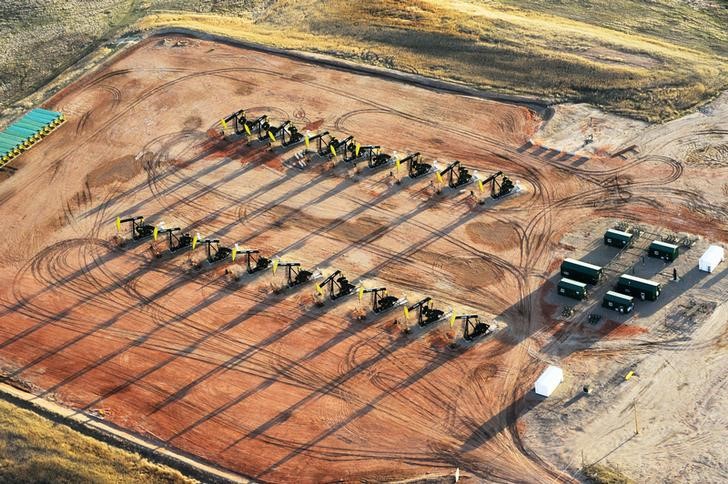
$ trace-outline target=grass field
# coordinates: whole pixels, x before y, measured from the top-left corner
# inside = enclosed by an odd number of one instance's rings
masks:
[[[188,483],[197,482],[186,478],[177,471],[152,463],[135,454],[120,450],[83,435],[62,425],[56,424],[32,412],[0,400],[0,482],[15,483],[25,482],[48,483],[78,483],[82,482],[105,483]]]
[[[88,0],[83,2],[12,0],[0,3],[0,28],[9,34],[0,39],[0,109],[27,95],[112,36],[126,30],[172,26],[188,27],[281,47],[320,52],[347,59],[448,79],[499,92],[535,95],[565,101],[590,102],[611,111],[653,121],[667,120],[689,111],[728,87],[728,5],[725,1],[631,0],[496,1],[460,0],[442,1],[432,0],[351,2],[344,0],[197,1],[183,0]]]

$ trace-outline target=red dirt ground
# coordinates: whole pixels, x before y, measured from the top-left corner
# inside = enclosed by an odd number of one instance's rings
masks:
[[[24,380],[66,404],[84,410],[103,409],[112,422],[261,481],[387,480],[451,474],[456,467],[477,479],[542,482],[570,478],[523,446],[517,417],[539,403],[525,397],[543,363],[529,357],[525,341],[542,327],[539,297],[533,297],[553,265],[553,251],[564,233],[594,214],[632,218],[639,211],[642,221],[681,224],[681,217],[663,207],[697,206],[721,241],[728,238],[717,208],[677,186],[683,166],[668,158],[604,159],[574,166],[570,158],[544,155],[525,144],[539,124],[538,118],[526,108],[429,90],[208,41],[194,40],[186,47],[170,47],[154,36],[114,59],[112,63],[57,94],[46,106],[64,111],[69,122],[18,160],[18,171],[0,185],[6,242],[0,263],[0,360],[7,378]],[[268,272],[232,281],[223,264],[194,270],[190,259],[201,259],[202,252],[153,259],[146,243],[130,243],[119,249],[112,241],[116,215],[136,215],[221,239],[225,246],[235,242],[330,272],[338,267],[353,280],[384,284],[396,295],[406,294],[411,301],[430,294],[438,305],[505,321],[507,328],[470,345],[445,324],[404,334],[391,324],[402,312],[353,321],[356,297],[319,308],[312,303],[312,285],[275,295],[270,290],[282,277]],[[459,160],[486,175],[500,169],[520,183],[524,193],[482,206],[468,203],[469,189],[433,196],[429,178],[393,184],[386,170],[373,173],[320,163],[301,170],[285,167],[296,150],[275,152],[216,134],[218,119],[244,106],[251,113],[324,129],[402,153],[416,149],[430,159]]]

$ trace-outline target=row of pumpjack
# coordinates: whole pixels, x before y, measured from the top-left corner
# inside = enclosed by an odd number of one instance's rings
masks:
[[[214,264],[229,259],[234,263],[239,256],[245,257],[245,266],[248,273],[252,274],[272,268],[274,275],[278,268],[285,268],[287,287],[294,287],[323,277],[320,271],[303,269],[300,262],[283,262],[279,259],[263,257],[258,249],[240,248],[237,243],[232,247],[221,246],[219,239],[209,239],[199,234],[182,233],[180,227],[168,228],[162,223],[155,225],[145,223],[143,215],[124,218],[117,217],[115,226],[120,235],[122,231],[122,224],[130,224],[132,241],[140,241],[151,238],[156,241],[166,235],[169,253],[176,253],[187,248],[193,250],[199,245],[205,245],[207,263]],[[366,294],[370,294],[372,310],[375,314],[380,314],[400,306],[404,308],[405,319],[409,319],[409,312],[417,310],[417,321],[419,326],[424,327],[449,318],[451,327],[458,320],[462,320],[464,325],[464,339],[468,341],[491,332],[490,325],[481,321],[477,314],[465,314],[459,315],[433,307],[432,299],[427,297],[410,306],[406,298],[400,298],[389,294],[386,287],[368,288],[352,283],[339,269],[316,284],[316,292],[322,298],[329,297],[332,301],[351,295],[358,294],[360,302]]]
[[[244,135],[250,140],[255,136],[260,141],[266,141],[271,144],[278,142],[285,148],[305,144],[306,149],[305,153],[331,158],[341,156],[344,162],[354,165],[365,160],[369,168],[373,169],[394,166],[398,169],[402,165],[406,166],[408,176],[413,179],[433,173],[437,182],[441,185],[447,180],[447,185],[457,190],[470,183],[476,183],[481,192],[485,192],[485,187],[489,187],[491,197],[495,199],[509,194],[517,188],[511,179],[499,171],[484,179],[480,178],[476,171],[471,171],[457,159],[441,169],[435,161],[431,164],[424,162],[420,152],[411,153],[401,159],[395,154],[384,153],[379,145],[361,145],[350,135],[340,140],[327,131],[322,131],[312,135],[307,132],[302,133],[289,119],[278,125],[272,125],[266,114],[250,119],[243,108],[220,120],[223,136],[230,124],[237,135]]]

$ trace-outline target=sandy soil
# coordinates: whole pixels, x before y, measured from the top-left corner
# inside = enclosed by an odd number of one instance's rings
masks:
[[[389,480],[452,475],[457,467],[467,479],[541,482],[571,479],[573,467],[522,439],[530,430],[519,417],[542,405],[529,389],[545,363],[539,352],[543,333],[560,327],[539,290],[553,273],[563,254],[562,238],[578,224],[605,217],[633,219],[674,230],[689,230],[713,241],[728,242],[725,198],[693,188],[689,179],[713,177],[713,188],[727,182],[726,172],[643,151],[623,157],[571,154],[528,142],[535,137],[540,121],[525,108],[428,90],[207,41],[153,37],[56,95],[45,107],[62,109],[70,121],[18,160],[17,171],[0,184],[0,202],[6,217],[5,249],[0,257],[0,359],[5,375],[80,410],[100,412],[111,422],[261,481]],[[117,246],[113,241],[115,216],[135,214],[217,238],[230,247],[235,242],[330,272],[336,268],[368,285],[381,284],[412,301],[429,294],[441,306],[499,321],[496,334],[468,344],[446,324],[403,333],[401,311],[355,321],[356,297],[319,307],[313,304],[313,285],[273,294],[282,277],[268,272],[232,280],[224,264],[194,268],[203,251],[153,258],[147,242]],[[428,159],[459,160],[486,175],[500,169],[519,182],[523,192],[495,203],[474,204],[468,190],[434,193],[429,179],[394,181],[387,171],[354,170],[322,160],[303,170],[289,167],[295,153],[219,136],[218,119],[240,108],[312,129],[323,128],[398,152],[421,151]]]

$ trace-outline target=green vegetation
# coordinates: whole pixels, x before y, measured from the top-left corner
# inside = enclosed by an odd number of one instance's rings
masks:
[[[82,482],[105,483],[194,483],[176,471],[150,462],[135,454],[117,449],[76,432],[65,426],[56,424],[30,411],[19,408],[5,401],[0,401],[0,481],[11,483],[29,482],[44,483],[78,483]]]
[[[695,108],[728,87],[728,6],[726,2],[675,0],[563,0],[559,1],[483,0],[371,0],[363,3],[344,0],[204,0],[91,0],[83,2],[50,1],[26,8],[17,0],[0,5],[0,28],[12,32],[8,38],[0,38],[0,49],[14,52],[13,58],[0,57],[0,102],[17,100],[104,39],[128,29],[182,26],[279,47],[321,52],[338,57],[458,81],[484,89],[595,104],[613,112],[653,121],[671,119]],[[27,52],[46,52],[54,55],[28,56]],[[17,15],[18,10],[30,9],[31,16]],[[28,44],[18,41],[29,36],[34,41]],[[17,14],[8,18],[10,9]],[[76,18],[84,20],[76,27]]]

